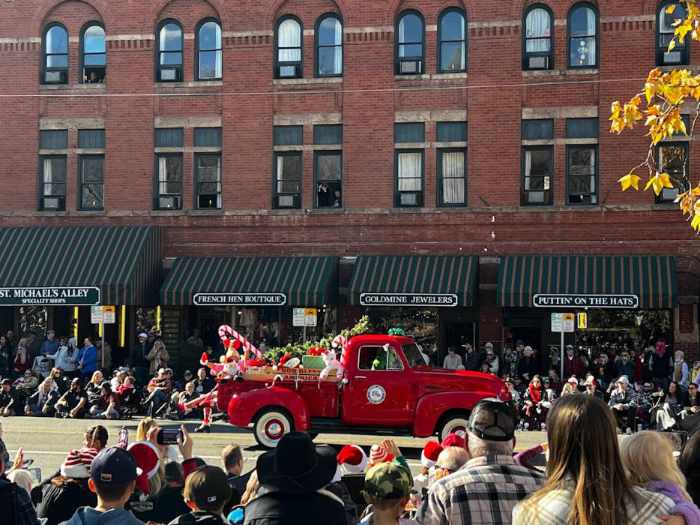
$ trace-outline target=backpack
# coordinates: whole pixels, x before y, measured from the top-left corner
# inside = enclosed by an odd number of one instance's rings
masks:
[[[14,483],[7,483],[0,485],[0,507],[5,517],[9,517],[8,522],[2,522],[8,525],[13,525],[16,523],[17,511],[17,485]]]

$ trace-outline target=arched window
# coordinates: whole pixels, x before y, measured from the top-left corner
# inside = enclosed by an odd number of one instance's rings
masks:
[[[397,22],[396,35],[398,35],[396,41],[396,74],[403,75],[414,75],[423,73],[424,51],[424,22],[422,16],[417,11],[407,11],[401,14]]]
[[[453,8],[449,8],[440,15],[438,25],[438,39],[439,43],[438,60],[438,71],[442,73],[459,72],[466,71],[466,26],[465,17],[463,11]]]
[[[46,28],[43,41],[43,52],[44,56],[43,65],[42,83],[49,84],[63,84],[68,83],[68,65],[69,61],[68,48],[68,32],[61,24],[52,24]]]
[[[276,61],[275,74],[276,78],[301,78],[303,75],[302,58],[303,42],[303,33],[302,26],[299,20],[294,17],[289,16],[279,19],[276,34]]]
[[[598,30],[598,16],[596,11],[592,5],[586,3],[577,4],[570,10],[568,22],[569,67],[573,68],[582,67],[596,67],[598,64],[597,36]]]
[[[197,80],[217,80],[222,78],[222,36],[220,24],[215,20],[210,19],[201,22],[197,34]]]
[[[675,48],[669,52],[668,47],[670,43],[674,38],[674,33],[675,29],[674,24],[676,21],[685,19],[687,14],[684,5],[680,2],[676,0],[668,0],[660,3],[657,14],[657,26],[656,45],[657,65],[661,66],[666,65],[685,65],[689,63],[688,50],[687,42],[681,44],[677,39]],[[669,14],[670,6],[675,6]]]
[[[103,83],[106,75],[106,51],[105,32],[103,27],[96,23],[91,23],[86,26],[81,34],[81,56],[82,78],[82,83]]]
[[[553,57],[553,44],[552,40],[553,30],[553,17],[549,8],[541,4],[537,4],[529,7],[525,14],[523,37],[523,69],[527,70],[548,69],[552,69],[554,64]]]
[[[316,30],[316,73],[318,77],[333,76],[341,76],[343,72],[343,28],[342,23],[338,16],[334,14],[327,14],[318,19]]]
[[[162,82],[181,82],[183,79],[183,32],[180,24],[173,20],[165,20],[159,26],[157,40],[158,48],[157,81]]]

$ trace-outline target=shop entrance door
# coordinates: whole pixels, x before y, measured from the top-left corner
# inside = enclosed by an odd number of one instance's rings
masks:
[[[468,343],[471,344],[473,348],[477,348],[477,336],[475,323],[457,322],[443,323],[443,329],[442,338],[443,344],[440,346],[445,350],[441,354],[440,358],[441,360],[439,364],[433,362],[433,365],[441,365],[448,348],[455,347],[457,352],[460,356],[464,357],[466,349],[461,346]]]
[[[216,359],[223,351],[218,333],[219,326],[223,324],[231,324],[231,315],[230,308],[226,307],[195,307],[194,310],[193,322],[191,324],[189,334],[195,328],[199,328],[203,340],[206,346],[211,346],[214,352]]]

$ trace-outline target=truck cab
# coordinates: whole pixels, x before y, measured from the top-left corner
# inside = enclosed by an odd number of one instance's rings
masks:
[[[427,366],[418,346],[412,338],[379,334],[355,336],[346,344],[341,361],[344,371],[343,376],[324,380],[306,375],[286,373],[268,384],[246,379],[220,386],[219,407],[228,409],[230,423],[247,428],[252,422],[255,439],[263,446],[274,447],[284,433],[294,430],[311,432],[374,433],[426,437],[437,434],[441,438],[452,432],[465,430],[470,409],[483,397],[509,398],[503,381],[494,375],[468,371],[453,371]]]

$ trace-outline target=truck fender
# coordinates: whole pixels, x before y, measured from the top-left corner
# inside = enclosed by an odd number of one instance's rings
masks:
[[[308,408],[302,397],[294,391],[287,388],[274,386],[267,388],[261,388],[235,394],[228,403],[228,414],[230,423],[239,427],[247,427],[262,410],[269,408],[282,408],[293,418],[295,431],[307,431],[310,427],[310,418]]]
[[[417,401],[414,422],[413,435],[417,437],[428,437],[433,435],[437,429],[437,426],[444,414],[451,411],[459,411],[468,412],[475,406],[477,402],[486,397],[492,396],[492,394],[487,392],[444,392],[425,395]]]

